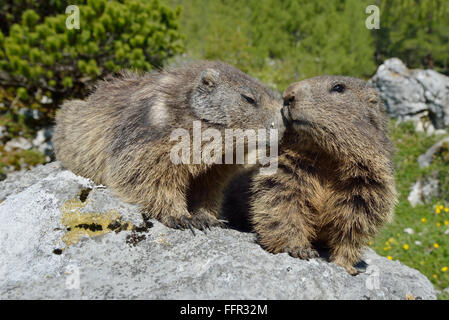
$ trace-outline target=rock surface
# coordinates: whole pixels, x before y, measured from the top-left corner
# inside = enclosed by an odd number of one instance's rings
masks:
[[[429,176],[425,177],[419,180],[412,186],[411,191],[408,197],[408,200],[412,207],[414,207],[417,205],[427,203],[431,201],[435,197],[439,196],[439,186],[438,173],[436,172]]]
[[[50,157],[52,156],[53,152],[53,146],[51,142],[51,140],[53,133],[53,127],[45,127],[37,132],[36,137],[33,139],[32,144],[35,147],[42,153],[47,157],[47,162],[50,162]]]
[[[379,92],[386,106],[388,114],[393,117],[397,118],[401,121],[406,120],[420,120],[424,117],[429,117],[433,127],[426,128],[433,132],[436,129],[443,129],[449,125],[449,77],[432,70],[412,70],[407,68],[402,61],[397,58],[387,59],[380,67],[370,81],[370,82]],[[418,123],[417,125],[418,129],[424,125]]]
[[[366,272],[352,277],[341,268],[320,258],[304,261],[282,254],[272,255],[255,243],[253,234],[215,228],[205,233],[197,231],[195,237],[191,232],[170,229],[155,221],[145,226],[137,207],[118,200],[105,188],[61,168],[60,163],[56,162],[24,172],[16,173],[0,183],[0,199],[4,199],[0,206],[0,299],[97,299],[114,298],[135,299],[139,298],[158,299],[403,299],[410,298],[435,299],[435,292],[429,280],[417,271],[403,265],[397,261],[390,261],[367,249],[363,258],[368,265]]]
[[[15,138],[7,142],[4,147],[5,151],[10,152],[15,149],[27,150],[32,148],[32,144],[26,139],[22,137],[18,137],[20,138]]]
[[[418,163],[420,167],[421,168],[425,168],[429,166],[432,162],[434,158],[435,153],[444,145],[442,144],[449,144],[449,137],[443,139],[436,143],[431,147],[423,154],[418,157]]]

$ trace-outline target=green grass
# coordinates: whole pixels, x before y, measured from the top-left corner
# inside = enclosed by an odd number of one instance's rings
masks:
[[[42,164],[46,163],[46,159],[45,155],[36,149],[26,150],[15,150],[8,152],[4,151],[4,146],[0,146],[0,174],[4,174],[4,168],[7,166],[14,166],[15,170],[19,170],[23,167],[27,169]]]
[[[399,202],[396,208],[394,221],[390,225],[386,226],[381,234],[377,236],[371,244],[376,252],[393,260],[398,260],[407,265],[420,271],[430,279],[437,289],[443,289],[449,287],[449,234],[443,234],[449,227],[449,148],[442,148],[429,168],[419,169],[417,158],[435,143],[448,135],[427,136],[423,133],[415,133],[412,123],[404,123],[397,125],[392,120],[391,125],[391,135],[396,147],[395,161],[397,189],[399,193]],[[441,195],[425,205],[419,205],[414,208],[408,202],[407,198],[413,184],[419,178],[437,172],[441,187]],[[414,230],[414,235],[403,232],[406,227]],[[441,294],[438,299],[449,299],[449,294]]]

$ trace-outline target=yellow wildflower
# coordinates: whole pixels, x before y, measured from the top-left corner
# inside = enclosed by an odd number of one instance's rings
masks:
[[[392,257],[391,256],[387,256],[388,261],[389,260],[392,260]]]
[[[421,218],[421,222],[425,223],[427,221],[426,218]]]
[[[436,208],[436,214],[440,214],[441,213],[441,209],[440,208]]]
[[[444,210],[445,212],[449,212],[449,208],[447,206]]]
[[[439,244],[438,243],[434,243],[433,247],[434,245],[434,248],[439,248]]]
[[[436,278],[434,279],[438,278],[438,275],[437,274],[433,274],[433,278]]]
[[[404,244],[403,247],[403,249],[408,250],[409,249],[409,245],[408,244]]]
[[[447,220],[445,220],[444,223],[446,226],[449,226],[449,221]]]
[[[439,222],[437,222],[436,225],[437,227],[441,227],[441,223]]]
[[[442,272],[446,272],[448,269],[448,267],[446,266],[442,267],[441,270]]]

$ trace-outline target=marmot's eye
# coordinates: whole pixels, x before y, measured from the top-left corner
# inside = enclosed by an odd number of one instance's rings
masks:
[[[336,92],[341,93],[345,91],[345,85],[341,84],[337,84],[333,86],[331,90],[331,92]]]
[[[242,95],[242,96],[248,103],[253,104],[255,105],[256,103],[255,99],[253,97],[243,94]]]

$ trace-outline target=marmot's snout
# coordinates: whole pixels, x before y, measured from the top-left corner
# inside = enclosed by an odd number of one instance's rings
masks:
[[[309,80],[304,80],[290,85],[283,94],[283,105],[282,114],[288,124],[294,124],[298,125],[305,124],[309,123],[309,119],[310,117],[309,113],[313,112],[314,106],[312,91],[312,87]]]

